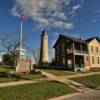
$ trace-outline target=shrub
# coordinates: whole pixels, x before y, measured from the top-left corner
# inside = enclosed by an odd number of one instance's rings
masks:
[[[16,80],[20,80],[22,75],[20,74],[22,73],[15,73],[11,75],[13,78],[16,78]]]
[[[31,74],[41,74],[41,71],[37,69],[33,69],[31,72]]]
[[[0,72],[0,77],[2,77],[7,78],[12,76],[7,72]]]
[[[56,64],[55,59],[53,59],[50,63],[50,65],[55,66]]]
[[[18,56],[17,54],[5,54],[2,56],[3,62],[5,65],[14,66],[16,65]]]

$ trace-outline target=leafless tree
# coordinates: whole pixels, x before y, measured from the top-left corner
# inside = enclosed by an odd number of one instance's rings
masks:
[[[20,43],[19,40],[18,34],[12,33],[4,33],[0,38],[0,44],[2,49],[1,52],[4,52],[11,55],[13,60],[16,62],[16,60],[18,56],[18,54],[16,54],[16,51],[19,46]]]
[[[38,48],[34,48],[33,50],[32,48],[32,53],[33,59],[36,65],[38,66],[39,64],[40,53],[40,49]]]
[[[19,45],[19,40],[18,36],[14,33],[5,33],[1,36],[0,41],[0,45],[2,46],[2,50],[6,52],[11,54],[15,53],[15,52]]]

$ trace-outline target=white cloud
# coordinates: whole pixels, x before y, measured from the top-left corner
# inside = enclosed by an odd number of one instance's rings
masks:
[[[61,33],[54,33],[54,37],[57,38],[60,34]]]
[[[100,14],[100,9],[96,9],[98,10],[93,11],[94,14]]]
[[[85,0],[80,0],[80,2],[79,2],[75,5],[72,7],[72,11],[69,12],[69,13],[71,16],[71,18],[74,18],[76,14],[77,10],[79,10],[80,9],[82,4],[84,1]]]
[[[98,21],[94,19],[90,21],[93,23],[96,23]]]
[[[80,8],[80,4],[76,5],[73,7],[73,10],[76,10]]]
[[[12,15],[18,17],[20,17],[20,15],[17,11],[18,6],[19,5],[15,4],[11,11]]]
[[[66,11],[71,3],[71,0],[16,0],[16,3],[12,9],[12,15],[16,16],[20,16],[19,15],[20,12],[25,14],[32,18],[32,19],[38,23],[38,28],[41,27],[52,27],[56,28],[56,27],[60,28],[71,29],[74,27],[74,23],[71,21],[69,21],[68,15],[70,11],[71,12],[73,16],[76,12],[76,9],[77,11],[80,7],[80,3],[71,7],[71,8],[68,13],[67,11],[66,13]],[[20,11],[19,9],[20,7]]]
[[[100,22],[100,9],[98,9],[92,12],[93,14],[92,19],[90,20],[93,24],[94,23]]]

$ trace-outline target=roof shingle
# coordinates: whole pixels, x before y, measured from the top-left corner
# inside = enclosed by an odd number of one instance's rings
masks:
[[[87,42],[86,41],[81,39],[82,38],[71,37],[73,36],[68,36],[60,35],[58,39],[54,45],[54,48],[58,42],[60,38],[63,38],[68,39],[74,42],[82,43],[83,44],[87,44]]]

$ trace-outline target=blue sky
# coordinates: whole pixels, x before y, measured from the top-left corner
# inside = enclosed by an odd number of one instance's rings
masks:
[[[41,30],[45,29],[47,31],[49,38],[49,48],[52,48],[52,46],[56,40],[59,34],[71,35],[81,37],[85,39],[93,36],[97,36],[100,37],[100,0],[0,0],[0,35],[3,35],[3,33],[7,33],[12,32],[16,33],[16,35],[19,35],[20,33],[20,20],[19,15],[22,13],[29,17],[25,20],[23,22],[23,33],[26,37],[25,39],[29,45],[33,48],[39,48],[40,46],[40,40]]]

